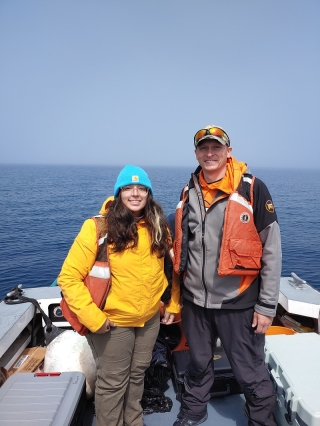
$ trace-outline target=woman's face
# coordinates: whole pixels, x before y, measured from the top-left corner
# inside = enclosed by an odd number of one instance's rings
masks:
[[[130,210],[131,210],[134,216],[137,217],[141,216],[147,201],[148,189],[147,187],[140,185],[127,185],[129,186],[122,187],[120,191],[120,197],[123,204]]]

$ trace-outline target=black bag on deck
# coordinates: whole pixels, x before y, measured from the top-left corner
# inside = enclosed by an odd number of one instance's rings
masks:
[[[153,350],[151,363],[145,373],[144,384],[144,390],[141,402],[144,414],[151,414],[154,412],[162,412],[162,413],[171,411],[172,405],[172,400],[164,395],[164,393],[168,387],[168,381],[171,376],[171,356],[169,348],[164,339],[160,336],[158,336]]]
[[[223,348],[219,346],[215,348],[213,365],[215,378],[214,383],[211,389],[211,397],[223,396],[233,394],[242,393],[241,387],[235,379],[234,375],[227,357]],[[181,402],[181,396],[184,392],[184,377],[186,369],[190,359],[189,350],[182,350],[172,352],[172,378],[174,389],[176,393],[176,399]]]

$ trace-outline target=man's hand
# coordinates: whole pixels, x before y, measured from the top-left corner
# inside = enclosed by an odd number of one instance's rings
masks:
[[[273,320],[273,318],[268,316],[263,315],[256,312],[254,312],[253,318],[252,327],[255,328],[255,333],[260,334],[265,334],[268,329],[271,325]]]
[[[161,321],[161,323],[168,325],[172,324],[174,320],[175,314],[167,312],[166,313],[165,311],[164,316]]]
[[[116,327],[116,324],[112,322],[108,319],[107,319],[103,325],[94,333],[99,334],[103,334],[107,332],[109,332],[111,327]]]

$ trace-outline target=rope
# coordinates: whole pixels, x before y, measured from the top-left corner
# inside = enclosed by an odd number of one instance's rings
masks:
[[[46,338],[46,342],[48,345],[51,341],[65,330],[59,329],[53,325],[51,320],[43,310],[36,299],[27,297],[23,295],[22,283],[17,286],[12,288],[3,299],[4,303],[11,305],[16,305],[21,303],[25,303],[29,302],[35,306],[35,316],[36,314],[36,309],[40,312],[45,323],[44,331]]]

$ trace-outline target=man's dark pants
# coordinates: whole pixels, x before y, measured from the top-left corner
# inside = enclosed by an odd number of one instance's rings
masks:
[[[185,417],[195,420],[199,420],[205,415],[210,397],[210,392],[214,379],[214,372],[212,366],[212,360],[216,339],[220,338],[236,379],[242,388],[246,399],[245,412],[249,419],[249,426],[265,425],[270,426],[277,426],[272,413],[276,400],[272,383],[264,362],[264,350],[265,336],[261,334],[255,334],[252,326],[253,308],[243,310],[211,309],[203,308],[187,300],[183,300],[182,325],[189,347],[191,360],[185,375],[185,391],[182,400],[179,417]]]

